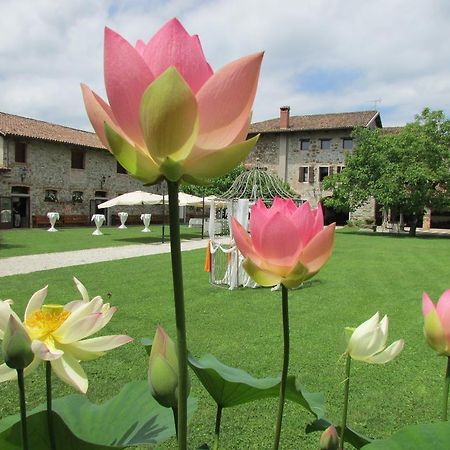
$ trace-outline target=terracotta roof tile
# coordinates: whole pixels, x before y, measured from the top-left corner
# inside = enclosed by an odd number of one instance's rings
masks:
[[[377,125],[381,127],[381,120],[377,111],[364,111],[358,112],[334,113],[313,115],[291,116],[289,120],[290,125],[288,131],[316,130],[333,129],[350,129],[359,126],[366,126],[373,119],[377,121]],[[287,129],[280,129],[279,124],[279,118],[253,123],[250,128],[250,133],[284,132]]]
[[[34,138],[49,141],[95,148],[105,149],[95,133],[89,132],[47,122],[38,120],[0,112],[0,135],[7,136],[16,136],[26,138]]]

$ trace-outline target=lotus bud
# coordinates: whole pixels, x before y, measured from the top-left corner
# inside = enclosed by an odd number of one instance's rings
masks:
[[[4,335],[2,346],[3,357],[6,365],[11,368],[16,370],[25,368],[34,360],[34,354],[31,349],[31,341],[26,330],[18,320],[12,315],[10,315],[9,320]]]
[[[148,380],[152,396],[163,406],[172,408],[177,407],[178,401],[179,365],[178,366],[177,346],[170,338],[161,326],[158,326],[153,342],[149,360]],[[188,384],[188,393],[191,387]]]
[[[319,444],[320,446],[320,450],[339,450],[339,440],[336,428],[332,425],[325,430],[321,436]]]

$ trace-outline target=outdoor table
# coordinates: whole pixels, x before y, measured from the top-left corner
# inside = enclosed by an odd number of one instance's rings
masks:
[[[58,231],[54,226],[57,220],[59,220],[60,217],[58,212],[48,212],[47,215],[48,218],[51,226],[47,231],[51,232],[55,232]]]
[[[125,229],[127,228],[125,224],[126,221],[128,217],[128,213],[126,212],[119,212],[118,214],[121,224],[118,228],[121,229]]]
[[[140,217],[143,222],[144,226],[144,229],[141,231],[144,232],[150,232],[152,231],[148,228],[151,220],[151,214],[141,214],[141,216]]]
[[[94,214],[91,219],[92,222],[93,220],[96,226],[96,230],[91,234],[94,235],[103,235],[103,234],[100,230],[100,229],[103,224],[105,220],[105,216],[102,214]]]

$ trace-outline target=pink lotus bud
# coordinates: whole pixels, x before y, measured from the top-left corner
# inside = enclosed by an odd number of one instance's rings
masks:
[[[153,397],[163,406],[172,408],[177,406],[178,402],[179,367],[178,362],[177,349],[176,345],[161,326],[158,326],[156,332],[153,342],[149,360],[148,380]],[[189,392],[190,386],[187,387]]]
[[[422,298],[422,311],[424,319],[424,334],[428,343],[439,355],[450,356],[450,289],[447,289],[441,296],[436,306],[433,303],[428,294],[424,292]]]
[[[325,430],[321,436],[319,444],[320,446],[320,450],[339,450],[339,440],[336,428],[332,425]]]

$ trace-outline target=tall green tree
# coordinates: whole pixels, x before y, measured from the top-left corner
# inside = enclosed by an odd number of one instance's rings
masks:
[[[324,187],[333,191],[333,197],[326,201],[327,205],[339,208],[347,208],[353,211],[372,197],[386,209],[394,209],[410,217],[410,234],[415,235],[417,221],[423,214],[426,207],[433,209],[450,208],[450,121],[442,111],[435,111],[425,108],[421,114],[417,115],[414,122],[408,124],[397,133],[387,133],[382,130],[356,129],[353,134],[356,144],[354,151],[346,156],[345,170],[324,180]]]
[[[224,176],[212,179],[210,183],[202,186],[200,185],[183,185],[179,187],[181,191],[192,195],[201,196],[205,196],[214,195],[219,196],[227,191],[231,186],[237,177],[246,170],[243,165],[239,165],[230,172]]]

